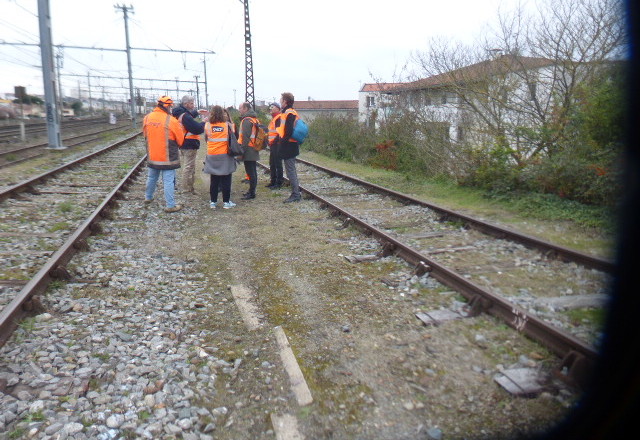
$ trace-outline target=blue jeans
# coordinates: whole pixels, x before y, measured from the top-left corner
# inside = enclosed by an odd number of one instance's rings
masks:
[[[167,208],[171,208],[175,207],[175,197],[174,199],[176,180],[176,169],[165,170],[161,170],[153,168],[148,168],[148,175],[145,194],[145,198],[149,200],[153,199],[158,179],[162,173],[163,189]]]

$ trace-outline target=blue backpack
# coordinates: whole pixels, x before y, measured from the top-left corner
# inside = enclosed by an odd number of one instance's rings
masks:
[[[291,137],[295,140],[301,145],[308,136],[308,127],[304,120],[299,117],[295,124],[293,132]]]

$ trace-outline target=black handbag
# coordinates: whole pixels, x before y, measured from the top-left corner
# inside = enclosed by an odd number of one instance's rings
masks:
[[[234,157],[241,156],[243,155],[243,151],[241,146],[238,142],[229,124],[228,149],[227,154]]]

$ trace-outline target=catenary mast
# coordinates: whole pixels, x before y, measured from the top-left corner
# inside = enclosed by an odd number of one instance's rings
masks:
[[[255,110],[255,100],[254,89],[253,70],[251,36],[250,28],[249,9],[249,0],[239,0],[244,4],[245,40],[245,55],[246,77],[246,88],[245,99]]]

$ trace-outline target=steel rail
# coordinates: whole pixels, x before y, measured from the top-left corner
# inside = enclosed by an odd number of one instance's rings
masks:
[[[374,236],[383,245],[383,255],[395,255],[414,265],[416,274],[423,274],[427,272],[438,281],[462,294],[469,302],[469,317],[485,312],[498,318],[517,331],[540,343],[562,359],[558,373],[559,377],[576,386],[581,387],[587,384],[598,357],[598,352],[594,347],[568,333],[545,322],[499,296],[473,283],[454,271],[439,263],[356,216],[300,185],[300,190],[315,199],[330,210],[348,219],[361,229]],[[386,188],[375,186],[387,194]],[[268,169],[268,167],[260,163],[263,168]],[[349,178],[356,181],[360,179]]]
[[[108,218],[110,209],[123,192],[127,191],[132,179],[139,174],[146,159],[145,154],[131,170],[115,187],[105,198],[102,202],[55,253],[48,260],[38,272],[22,289],[17,295],[0,313],[0,347],[4,345],[18,325],[21,320],[29,314],[32,307],[30,303],[33,297],[44,292],[53,279],[69,277],[65,267],[77,251],[87,248],[84,239],[99,229],[98,223],[104,218]],[[124,143],[120,141],[117,145]]]
[[[80,120],[65,120],[60,122],[61,129],[71,129],[98,124],[106,124],[109,122],[103,117],[94,117]],[[0,139],[9,138],[20,134],[21,128],[20,124],[14,125],[0,125]],[[47,126],[46,122],[34,121],[29,123],[25,123],[24,126],[25,132],[32,134],[36,132],[47,132]]]
[[[61,140],[65,141],[69,141],[84,137],[98,135],[112,131],[120,130],[130,128],[130,125],[121,125],[117,127],[113,127],[103,130],[95,131],[87,133],[70,136]],[[8,150],[4,151],[0,151],[0,158],[13,154],[38,148],[43,148],[48,146],[48,142],[18,147]],[[75,146],[84,143],[89,142],[96,139],[90,139],[92,140],[83,141],[72,144],[65,144],[66,147]]]
[[[47,179],[60,172],[78,165],[108,151],[134,139],[136,137],[141,135],[141,131],[135,134],[119,141],[100,150],[93,152],[73,161],[26,180],[4,189],[0,191],[0,202],[18,193],[25,191],[33,190],[33,186]]]
[[[574,262],[589,268],[598,270],[608,273],[613,273],[615,266],[614,262],[540,239],[511,229],[478,219],[469,216],[417,198],[338,172],[302,159],[297,160],[302,163],[321,170],[327,173],[364,186],[397,199],[402,202],[410,202],[436,211],[448,219],[460,219],[470,226],[486,234],[499,238],[505,238],[519,243],[529,248],[537,249],[548,257],[556,256],[564,261]]]

